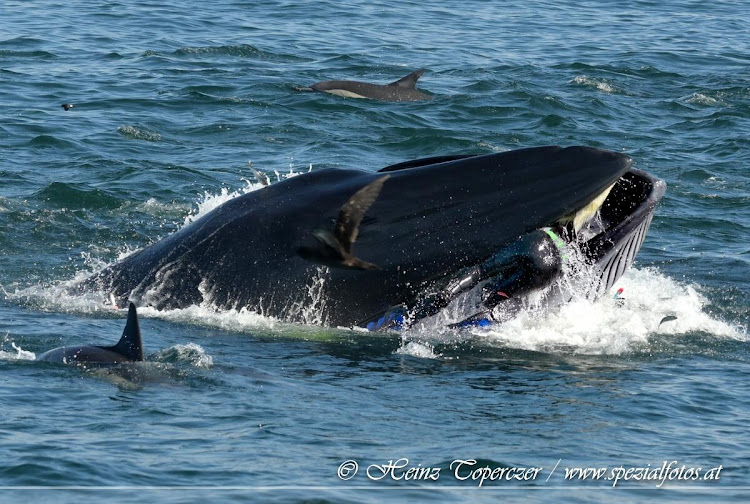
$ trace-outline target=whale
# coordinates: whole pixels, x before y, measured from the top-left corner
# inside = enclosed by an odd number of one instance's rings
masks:
[[[382,85],[356,81],[342,80],[334,80],[318,82],[310,86],[311,90],[351,98],[366,98],[384,101],[397,102],[409,102],[430,100],[431,96],[416,89],[416,83],[425,71],[421,69],[389,84]]]
[[[591,287],[595,298],[608,290],[632,262],[645,237],[655,207],[665,190],[663,181],[631,167],[632,159],[625,154],[584,146],[545,146],[488,154],[439,156],[408,161],[373,171],[339,168],[317,170],[281,181],[231,199],[192,223],[111,265],[70,287],[71,294],[95,292],[122,305],[129,300],[163,311],[204,304],[219,309],[248,310],[289,322],[314,322],[332,326],[387,328],[407,310],[417,318],[429,316],[466,291],[478,286],[495,289],[476,310],[515,303],[535,289],[543,289],[559,275],[565,247],[578,242],[592,268],[598,268],[599,283]]]
[[[125,327],[121,337],[117,344],[110,346],[99,346],[89,345],[60,347],[48,351],[38,356],[35,360],[49,362],[79,365],[112,365],[130,362],[144,361],[140,328],[135,304],[130,303]]]

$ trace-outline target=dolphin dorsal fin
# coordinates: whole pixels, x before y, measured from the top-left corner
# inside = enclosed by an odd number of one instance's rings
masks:
[[[415,71],[404,77],[400,79],[389,84],[389,86],[394,86],[411,89],[415,89],[417,81],[425,71],[423,68],[419,70]]]
[[[115,345],[108,349],[124,356],[133,361],[143,361],[143,349],[140,329],[135,305],[131,302],[129,306],[128,318],[120,341]]]

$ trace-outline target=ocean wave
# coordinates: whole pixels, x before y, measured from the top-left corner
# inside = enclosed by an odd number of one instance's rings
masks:
[[[47,59],[54,59],[58,57],[55,54],[47,51],[39,50],[24,51],[14,50],[4,50],[0,49],[0,58],[20,58]]]
[[[54,147],[61,148],[67,148],[76,146],[74,143],[51,135],[39,135],[31,139],[28,143],[29,145],[35,147],[50,148]]]
[[[88,187],[83,185],[58,182],[53,182],[33,194],[34,199],[46,202],[58,207],[73,209],[113,209],[118,208],[123,205],[125,201],[103,190]]]
[[[183,92],[192,100],[208,103],[222,103],[245,104],[267,106],[270,104],[251,98],[245,98],[237,96],[227,95],[217,95],[206,92],[202,90],[190,89]],[[201,133],[204,128],[195,128],[188,131],[191,133]]]
[[[593,88],[604,93],[621,93],[622,91],[611,83],[605,79],[589,77],[585,75],[577,76],[570,82],[577,85]]]
[[[122,125],[117,128],[117,131],[126,138],[137,140],[142,140],[152,142],[157,142],[162,140],[162,135],[157,132],[149,130],[150,129],[140,126]]]
[[[164,363],[184,363],[199,368],[207,369],[213,366],[213,358],[205,352],[205,351],[200,345],[193,343],[178,344],[158,352],[154,356],[149,356],[149,360]]]
[[[241,44],[237,45],[203,46],[188,46],[182,47],[171,52],[170,55],[179,57],[190,56],[227,56],[231,57],[277,61],[306,61],[306,59],[294,55],[278,53],[264,50],[252,45],[246,44]],[[144,57],[157,56],[164,56],[167,54],[160,51],[148,50],[143,53]]]
[[[720,104],[720,101],[717,99],[702,93],[693,93],[691,96],[685,99],[687,103],[700,105],[711,106],[715,106]]]

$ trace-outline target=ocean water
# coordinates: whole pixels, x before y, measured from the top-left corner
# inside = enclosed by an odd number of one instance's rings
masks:
[[[435,1],[267,2],[73,2],[4,2],[0,8],[0,258],[0,501],[224,502],[541,501],[748,501],[750,470],[750,344],[747,331],[750,308],[750,35],[746,26],[750,8],[745,2],[466,1],[457,6]],[[169,234],[229,198],[258,188],[247,163],[280,179],[312,169],[340,167],[376,170],[391,163],[435,155],[494,152],[548,144],[589,145],[628,153],[639,167],[664,179],[668,187],[634,267],[618,283],[626,302],[578,300],[551,314],[529,312],[502,326],[462,333],[424,325],[403,333],[378,334],[320,326],[311,311],[308,324],[291,324],[245,310],[220,311],[206,305],[166,312],[140,310],[147,363],[113,369],[83,369],[34,361],[34,356],[60,345],[113,344],[122,331],[125,314],[93,299],[67,296],[61,287]],[[418,86],[435,97],[427,103],[386,103],[295,91],[321,79],[349,79],[388,83],[418,68],[427,69]],[[541,468],[533,480],[480,479],[502,469]],[[666,465],[674,479],[637,478]],[[635,469],[615,483],[610,477],[616,469]],[[575,469],[606,469],[600,480]]]

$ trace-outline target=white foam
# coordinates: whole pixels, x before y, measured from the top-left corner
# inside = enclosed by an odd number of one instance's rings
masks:
[[[5,342],[10,343],[11,347],[15,350],[15,352],[11,352],[0,349],[0,360],[36,360],[36,354],[30,351],[24,350],[9,338],[9,333],[5,335],[5,336],[1,344],[0,343],[0,348],[4,347]]]
[[[162,139],[162,135],[157,132],[151,131],[143,127],[127,125],[122,125],[117,128],[119,133],[128,138],[132,139],[149,141],[153,142],[157,142]]]
[[[159,216],[167,216],[190,211],[190,205],[180,204],[173,202],[161,202],[154,198],[150,198],[144,202],[137,204],[135,208],[136,210],[150,215]]]
[[[203,303],[199,305],[195,305],[185,308],[159,311],[151,307],[145,307],[139,308],[139,315],[146,317],[156,317],[173,322],[198,325],[236,332],[243,332],[249,329],[259,329],[274,330],[279,323],[278,319],[244,308],[237,309],[221,310],[208,303]]]
[[[504,152],[510,150],[507,148],[502,146],[496,145],[493,144],[484,140],[480,140],[477,144],[480,148],[492,150],[494,152]]]
[[[395,353],[405,355],[409,355],[415,357],[427,359],[437,359],[441,356],[435,353],[433,346],[426,342],[408,341],[404,341],[402,345]]]
[[[576,76],[571,82],[575,84],[582,85],[587,87],[591,87],[603,92],[608,93],[614,93],[620,91],[606,81],[602,79],[596,79],[583,75],[581,76]]]
[[[402,334],[404,342],[396,353],[429,359],[443,358],[433,347],[438,344],[453,344],[468,340],[488,345],[536,351],[588,354],[622,354],[646,343],[655,336],[667,338],[693,332],[705,332],[715,337],[747,341],[747,328],[737,327],[717,319],[704,311],[707,301],[697,286],[682,284],[651,268],[630,268],[604,298],[594,302],[582,298],[573,300],[558,309],[547,310],[542,303],[524,310],[515,318],[502,324],[459,331],[448,329],[445,325],[461,315],[443,312],[426,323],[422,321]],[[150,307],[138,308],[141,317],[154,317],[182,324],[192,324],[233,332],[272,333],[279,336],[300,339],[329,339],[352,333],[348,328],[329,329],[319,326],[317,320],[307,320],[305,325],[288,323],[267,315],[244,308],[222,310],[207,302],[182,309],[160,311]],[[89,313],[113,311],[99,295],[71,296],[60,290],[38,287],[37,295],[43,299],[43,307],[72,312]],[[34,354],[18,348],[14,352],[0,352],[0,358],[34,359]],[[202,349],[187,345],[180,351],[197,353],[196,366],[210,365],[207,354],[205,360],[200,359]],[[623,287],[622,301],[613,300],[613,293]],[[678,317],[660,325],[665,315]]]
[[[183,223],[183,227],[191,223],[207,214],[224,203],[235,198],[263,188],[265,186],[259,182],[242,179],[245,184],[245,186],[235,190],[231,190],[225,187],[221,188],[218,194],[206,191],[200,196],[200,200],[197,204],[197,208],[186,216]],[[284,173],[274,170],[277,181],[283,180],[297,176],[306,172],[302,171],[296,171],[291,163],[288,172]],[[311,172],[314,167],[310,163],[307,172]]]
[[[199,345],[191,342],[183,345],[179,344],[175,345],[159,353],[162,355],[174,354],[176,362],[184,362],[199,368],[207,369],[213,366],[213,360],[212,356],[208,355],[203,348]]]
[[[693,93],[690,97],[686,99],[686,103],[709,106],[714,106],[719,105],[719,101],[716,99],[701,93]]]
[[[202,195],[200,200],[197,204],[197,208],[186,216],[183,223],[183,227],[191,223],[207,214],[226,202],[237,197],[254,191],[263,188],[262,184],[244,179],[246,186],[236,190],[231,190],[223,186],[218,194],[211,193],[207,191]]]
[[[747,336],[742,329],[713,318],[702,310],[707,301],[693,286],[681,284],[653,269],[647,268],[641,269],[631,268],[605,297],[596,302],[580,299],[576,299],[558,309],[549,312],[530,310],[505,323],[485,329],[472,329],[471,333],[491,344],[500,344],[514,348],[539,351],[568,351],[587,354],[620,354],[631,350],[637,345],[647,343],[650,337],[657,335],[677,335],[692,332],[707,332],[715,337],[745,340]],[[623,287],[622,302],[615,301],[612,294]],[[676,316],[676,320],[660,323],[667,315]]]

